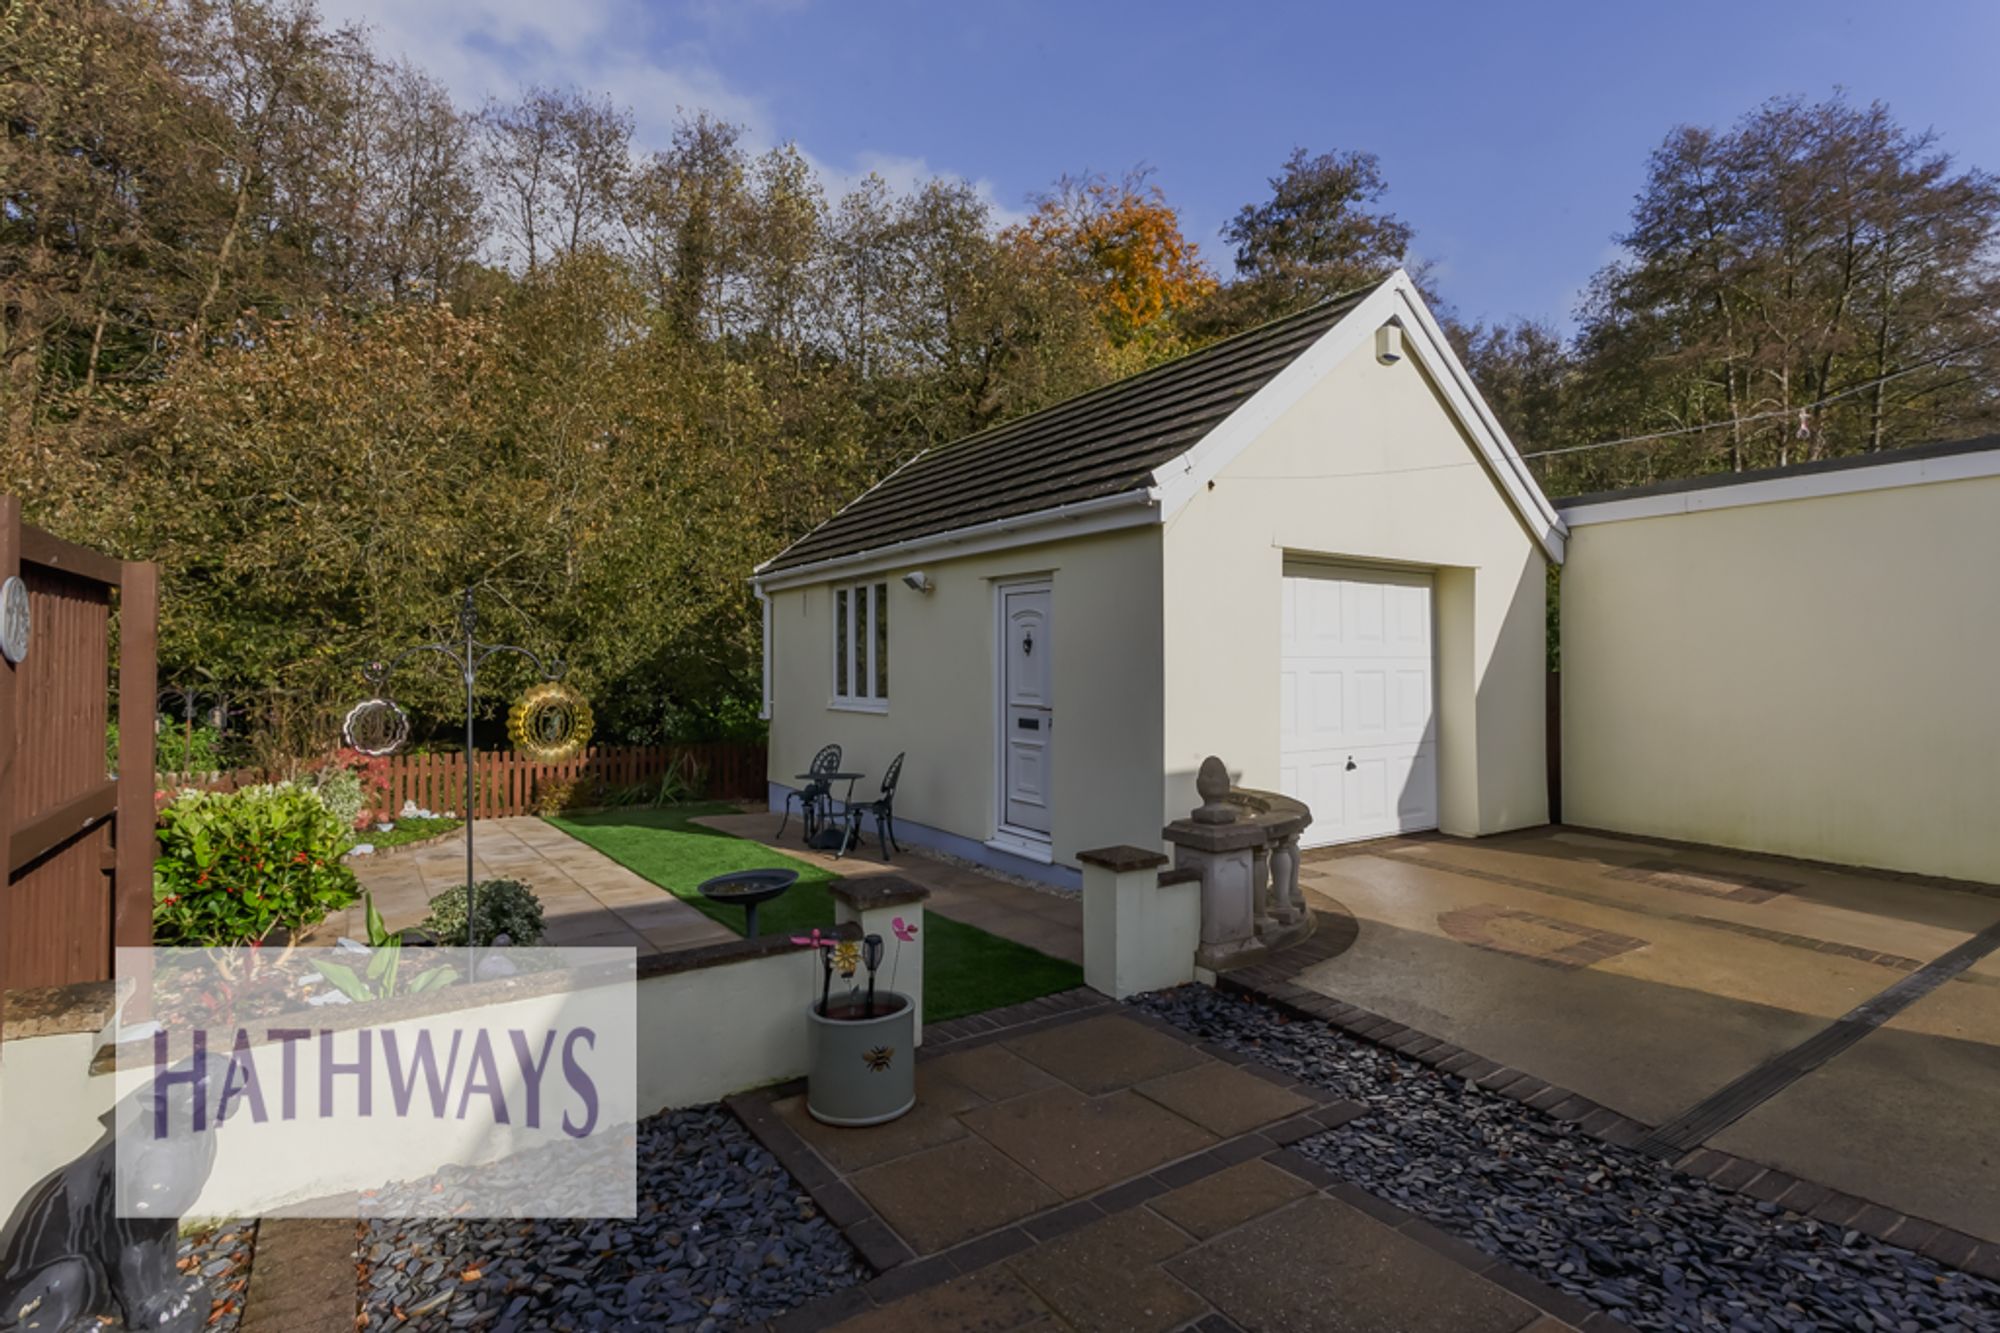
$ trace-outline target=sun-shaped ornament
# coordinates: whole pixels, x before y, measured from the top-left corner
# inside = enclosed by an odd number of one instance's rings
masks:
[[[575,691],[557,681],[546,681],[529,688],[509,712],[509,735],[516,749],[540,763],[562,763],[577,757],[589,743],[593,730],[593,715],[587,702]]]
[[[362,701],[349,711],[344,721],[342,731],[347,744],[360,753],[372,756],[387,755],[400,748],[409,736],[409,724],[407,716],[399,706],[387,698],[377,697]]]

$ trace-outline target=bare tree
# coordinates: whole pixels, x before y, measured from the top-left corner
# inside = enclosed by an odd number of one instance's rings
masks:
[[[340,174],[350,160],[342,150],[373,63],[359,28],[327,29],[309,0],[183,0],[165,16],[171,66],[189,88],[224,113],[197,130],[229,195],[228,214],[210,244],[189,256],[202,271],[202,291],[188,324],[198,338],[222,308],[279,301],[309,286],[330,229],[338,232],[344,192]]]
[[[491,201],[502,231],[521,248],[529,274],[552,257],[574,254],[586,246],[607,243],[620,212],[620,197],[630,173],[631,117],[607,99],[593,98],[574,89],[559,91],[531,87],[517,103],[490,105],[482,116],[483,139],[480,156],[494,197]]]
[[[398,299],[413,294],[434,301],[449,295],[484,238],[472,121],[455,107],[444,88],[412,66],[400,65],[388,70],[375,87],[372,150],[379,181],[377,210],[377,265],[381,280]]]

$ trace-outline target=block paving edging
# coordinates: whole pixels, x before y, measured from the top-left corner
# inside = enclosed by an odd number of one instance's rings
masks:
[[[1217,989],[1249,996],[1301,1020],[1318,1021],[1579,1126],[1586,1133],[1620,1148],[1634,1148],[1655,1128],[1603,1106],[1589,1098],[1380,1015],[1295,984],[1293,978],[1338,951],[1322,951],[1316,934],[1276,959],[1218,976]],[[1919,1253],[1939,1262],[1994,1281],[2000,1281],[2000,1245],[1712,1148],[1698,1147],[1672,1160],[1674,1168],[1722,1188]]]
[[[1245,1161],[1262,1159],[1340,1203],[1346,1204],[1562,1322],[1590,1332],[1622,1328],[1595,1306],[1555,1289],[1441,1230],[1413,1213],[1377,1199],[1298,1152],[1291,1145],[1365,1114],[1362,1104],[1336,1097],[1318,1085],[1300,1083],[1238,1051],[1195,1038],[1163,1019],[1082,988],[926,1028],[920,1060],[1113,1012],[1313,1101],[1317,1108],[1219,1143],[1089,1196],[1056,1205],[995,1231],[921,1259],[772,1108],[774,1102],[803,1091],[803,1079],[726,1098],[725,1104],[788,1171],[878,1276],[800,1306],[768,1322],[771,1333],[812,1333],[980,1269]],[[1230,1333],[1237,1325],[1214,1313],[1191,1326],[1200,1333]]]

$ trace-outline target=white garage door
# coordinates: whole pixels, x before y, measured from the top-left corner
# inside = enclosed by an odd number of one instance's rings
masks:
[[[1280,790],[1308,804],[1314,817],[1302,845],[1318,846],[1437,827],[1437,801],[1432,582],[1428,574],[1287,565],[1282,578]]]

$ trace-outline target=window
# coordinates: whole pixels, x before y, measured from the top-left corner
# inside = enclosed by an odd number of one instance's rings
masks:
[[[880,710],[887,708],[889,659],[887,583],[873,583],[836,588],[834,595],[834,704],[841,707]]]

